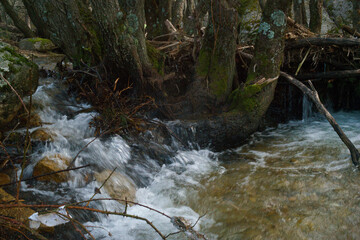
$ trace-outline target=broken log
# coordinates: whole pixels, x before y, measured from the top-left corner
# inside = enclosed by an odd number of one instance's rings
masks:
[[[289,41],[286,42],[286,46],[285,48],[289,49],[306,47],[315,46],[330,46],[335,45],[345,47],[359,47],[360,45],[360,39],[340,38],[328,38],[314,37],[312,38],[308,38],[300,39]]]
[[[281,71],[280,75],[290,82],[296,86],[313,101],[316,107],[320,113],[324,115],[331,125],[340,138],[347,147],[349,150],[351,155],[351,159],[354,165],[359,168],[359,163],[360,153],[351,141],[345,134],[337,123],[333,117],[324,106],[321,102],[317,92],[310,81],[308,81],[309,84],[311,88],[311,90],[301,82],[295,78],[286,73],[282,72]]]
[[[349,78],[354,77],[359,77],[360,75],[360,69],[355,69],[357,70],[350,70],[336,71],[322,72],[314,73],[310,73],[298,75],[295,77],[299,80],[307,80],[312,79],[316,80],[327,79]]]

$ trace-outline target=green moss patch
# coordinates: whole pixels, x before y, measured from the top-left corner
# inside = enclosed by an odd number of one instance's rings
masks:
[[[165,56],[164,54],[163,54],[150,44],[147,42],[146,41],[147,52],[149,59],[152,65],[159,74],[164,75]]]
[[[248,112],[254,111],[253,110],[257,107],[258,103],[257,98],[257,94],[262,90],[261,86],[257,85],[250,85],[242,89],[238,88],[231,93],[229,97],[229,100],[231,104],[231,110],[240,110]]]

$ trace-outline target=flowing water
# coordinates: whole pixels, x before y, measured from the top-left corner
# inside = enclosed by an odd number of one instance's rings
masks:
[[[72,176],[69,182],[58,185],[46,183],[22,184],[22,191],[33,195],[38,201],[63,203],[88,200],[94,193],[94,189],[103,183],[83,180],[90,174],[117,167],[117,171],[132,180],[137,185],[136,201],[165,213],[170,216],[181,216],[194,224],[202,215],[195,229],[206,235],[208,239],[360,239],[360,175],[351,164],[349,153],[325,119],[314,117],[305,121],[295,121],[254,134],[246,144],[239,148],[217,153],[204,149],[198,150],[186,150],[178,148],[175,141],[170,146],[162,146],[173,153],[164,165],[156,157],[135,153],[136,146],[118,136],[104,139],[97,139],[81,152],[75,163],[75,167],[91,163],[91,169],[87,168],[71,172]],[[54,141],[37,147],[31,157],[32,162],[26,169],[26,176],[31,176],[33,167],[42,157],[57,154],[72,158],[93,138],[93,130],[89,127],[89,123],[96,112],[75,114],[80,110],[89,107],[85,104],[80,104],[66,94],[58,80],[47,78],[41,80],[42,85],[34,96],[34,103],[40,107],[40,115],[43,121],[51,124],[46,126],[54,135]],[[160,239],[156,232],[142,221],[110,215],[95,214],[91,215],[81,215],[80,219],[96,239]],[[356,146],[360,148],[360,112],[341,112],[333,115]],[[126,212],[149,219],[164,234],[178,231],[167,218],[155,212],[139,206],[130,206]],[[120,212],[124,210],[124,206],[114,201],[99,201],[91,203],[90,207]],[[169,239],[187,239],[184,234],[170,236]],[[109,197],[104,189],[96,198]]]

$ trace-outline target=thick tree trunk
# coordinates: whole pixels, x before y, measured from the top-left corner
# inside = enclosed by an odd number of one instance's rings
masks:
[[[98,30],[94,27],[95,25],[91,16],[91,12],[89,8],[89,4],[84,0],[66,0],[62,1],[32,0],[22,0],[27,10],[32,21],[39,31],[42,36],[49,38],[64,51],[67,56],[72,60],[75,66],[79,66],[83,60],[86,64],[93,64],[97,62],[101,59],[102,52],[100,43],[101,41],[97,35]]]
[[[360,33],[360,1],[358,0],[354,0],[352,1],[353,7],[352,17],[353,19],[353,27],[356,31]]]
[[[260,24],[258,37],[256,41],[254,57],[248,71],[248,77],[246,81],[247,85],[258,83],[262,83],[269,80],[276,79],[279,75],[280,67],[283,57],[284,41],[283,36],[285,31],[287,20],[286,15],[290,9],[291,2],[284,0],[277,0],[275,1],[268,1],[266,5],[265,10],[263,13],[262,20]]]
[[[305,0],[293,0],[294,19],[298,24],[300,24],[304,26],[308,26],[307,21],[305,5]]]
[[[273,98],[277,80],[279,76],[281,63],[283,58],[284,42],[283,38],[287,22],[287,18],[286,14],[289,12],[291,5],[291,1],[283,0],[277,0],[275,1],[267,1],[265,8],[263,12],[262,20],[260,24],[258,37],[256,41],[254,56],[252,59],[248,72],[248,76],[244,85],[233,92],[230,97],[232,103],[231,108],[240,111],[244,112],[244,111],[256,116],[255,121],[259,122],[262,117],[268,108]]]
[[[13,21],[15,26],[24,34],[24,36],[28,38],[35,37],[35,33],[29,28],[25,22],[21,19],[13,8],[8,1],[9,0],[0,0],[0,2],[4,8],[6,12],[10,17]]]
[[[185,32],[191,36],[196,34],[195,11],[195,4],[194,0],[186,0],[185,11],[183,19],[184,29]]]
[[[131,1],[113,0],[104,1],[90,0],[66,0],[62,1],[52,0],[23,0],[31,18],[36,27],[40,30],[54,42],[63,49],[66,54],[70,57],[76,66],[83,66],[81,62],[84,62],[90,65],[97,65],[101,62],[103,62],[109,78],[114,81],[118,76],[121,80],[118,85],[130,83],[135,83],[135,88],[140,89],[143,85],[143,77],[152,71],[151,65],[148,58],[144,30],[145,19],[144,6],[144,0],[135,0]]]
[[[174,26],[178,29],[182,29],[183,27],[182,22],[183,24],[184,10],[185,12],[186,1],[184,0],[176,0],[172,7],[172,22]]]
[[[146,26],[147,37],[148,39],[152,39],[155,37],[163,35],[167,33],[167,29],[165,25],[165,20],[167,19],[171,20],[172,0],[146,0],[145,3],[145,12],[147,27]]]
[[[102,40],[103,56],[105,64],[110,72],[119,75],[113,77],[128,76],[134,81],[131,82],[137,82],[136,88],[142,88],[144,84],[144,75],[150,75],[152,68],[147,53],[147,49],[145,41],[145,36],[144,27],[145,21],[144,4],[144,0],[123,1],[113,0],[102,1],[94,0],[90,0],[91,4],[93,17],[95,18],[98,26],[100,37]]]
[[[224,102],[228,96],[232,89],[232,84],[235,74],[235,62],[236,40],[237,34],[236,27],[238,23],[238,15],[235,9],[230,7],[226,0],[216,0],[210,2],[208,6],[209,12],[209,19],[202,45],[197,61],[196,69],[196,73],[202,84],[208,92],[210,96],[214,98],[217,104]]]
[[[319,33],[321,32],[322,20],[322,12],[323,0],[310,0],[309,4],[310,12],[310,20],[309,27],[311,31],[315,33]]]

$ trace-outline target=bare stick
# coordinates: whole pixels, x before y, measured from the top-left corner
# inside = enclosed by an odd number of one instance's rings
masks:
[[[115,171],[117,168],[116,166],[113,170],[105,180],[102,184],[95,192],[92,197],[91,197],[86,205],[87,206],[89,206],[91,200],[95,197],[98,192],[99,194],[101,189],[105,184]]]
[[[340,138],[350,151],[352,161],[355,166],[359,168],[359,160],[360,154],[359,152],[354,145],[350,140],[345,134],[341,128],[337,123],[333,117],[324,106],[321,102],[317,92],[310,81],[308,81],[310,86],[313,90],[311,90],[298,80],[286,73],[282,72],[281,71],[281,76],[282,76],[290,82],[296,86],[314,102],[319,112],[324,115],[331,125]]]
[[[83,168],[91,166],[88,164],[83,166],[67,169],[61,170],[48,173],[36,176],[30,177],[32,178],[23,179],[9,183],[5,184],[1,184],[0,187],[8,186],[10,185],[17,184],[21,182],[36,179],[42,177],[51,175],[63,172],[69,172],[67,171],[77,170]]]
[[[27,114],[29,114],[29,112],[21,97],[17,92],[12,86],[8,80],[1,74],[3,73],[0,73],[0,78],[6,82],[11,89],[17,96],[22,104]]]
[[[147,219],[136,215],[126,214],[118,212],[109,211],[105,210],[101,210],[87,207],[79,206],[75,206],[69,205],[71,206],[65,206],[66,209],[73,209],[87,211],[100,213],[108,215],[117,215],[136,219],[144,221],[153,228],[156,232],[162,239],[166,239],[164,235]],[[62,205],[32,205],[20,204],[22,205],[16,204],[0,204],[0,208],[58,208],[64,206]]]

